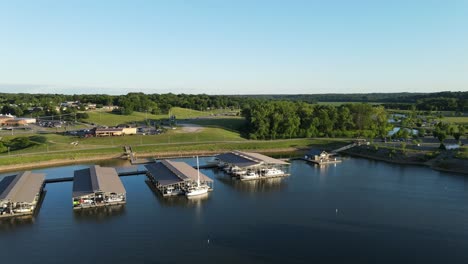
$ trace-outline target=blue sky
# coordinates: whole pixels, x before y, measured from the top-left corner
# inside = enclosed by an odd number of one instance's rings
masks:
[[[230,0],[208,1],[197,0],[137,1],[0,1],[0,92],[57,93],[96,93],[125,94],[129,92],[162,93],[192,93],[227,94],[405,92],[468,91],[468,1],[407,1],[361,1],[357,0],[329,1],[254,1]]]

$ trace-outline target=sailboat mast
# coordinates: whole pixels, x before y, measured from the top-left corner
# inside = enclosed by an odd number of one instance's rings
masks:
[[[197,185],[199,188],[200,184],[200,180],[199,169],[199,161],[198,156],[196,156],[197,164]]]

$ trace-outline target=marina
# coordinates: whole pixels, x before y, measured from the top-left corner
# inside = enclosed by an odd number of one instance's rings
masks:
[[[157,262],[168,263],[193,261],[211,263],[257,263],[259,257],[268,263],[306,263],[294,260],[290,253],[298,254],[309,261],[332,263],[343,263],[350,258],[359,258],[365,250],[376,252],[387,263],[399,263],[408,256],[413,256],[423,263],[463,263],[467,254],[461,254],[466,247],[468,211],[464,205],[468,197],[465,188],[468,179],[452,173],[440,173],[424,167],[398,165],[358,158],[349,158],[338,166],[318,167],[301,160],[293,160],[289,166],[290,176],[253,181],[233,180],[219,169],[199,169],[214,181],[215,188],[206,196],[188,199],[184,196],[163,197],[156,188],[152,189],[144,174],[120,177],[127,194],[126,205],[96,207],[83,210],[71,210],[72,180],[46,184],[47,193],[39,211],[29,218],[12,217],[0,219],[0,244],[7,245],[11,244],[22,245],[4,250],[3,261],[18,263],[32,263],[38,259],[50,264],[58,260],[69,263],[81,262],[124,263],[132,262],[145,263]],[[74,171],[89,168],[92,164],[76,165],[42,169],[32,172],[46,174],[48,180],[73,176]],[[124,171],[123,163],[118,160],[99,164],[103,167],[115,167],[118,173]],[[90,243],[90,237],[98,237],[100,254],[81,254],[96,250],[96,243]],[[196,167],[195,157],[173,160],[186,163],[191,167]],[[278,244],[278,238],[295,251],[279,250],[284,246]],[[370,263],[377,258],[372,254],[362,258],[364,262]],[[200,168],[210,162],[212,158],[200,158]],[[50,256],[50,248],[54,248],[55,256]],[[145,171],[144,166],[138,166],[139,171]],[[125,171],[138,170],[133,166]],[[35,252],[31,256],[23,252]]]

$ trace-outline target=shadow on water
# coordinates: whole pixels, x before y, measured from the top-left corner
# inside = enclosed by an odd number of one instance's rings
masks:
[[[22,227],[29,226],[35,222],[35,218],[39,213],[43,202],[48,191],[44,190],[43,191],[43,192],[38,203],[34,212],[32,215],[19,216],[13,217],[4,218],[0,219],[0,231],[8,231],[8,230],[17,228]]]
[[[94,221],[99,222],[107,220],[117,216],[121,216],[125,215],[126,211],[125,205],[113,205],[109,206],[100,207],[92,208],[85,208],[87,209],[74,210],[74,219],[77,221]]]
[[[22,227],[31,226],[35,221],[35,217],[30,215],[31,216],[23,216],[4,218],[0,219],[0,232],[13,230]]]
[[[280,191],[287,188],[287,183],[283,179],[285,177],[267,179],[263,179],[244,181],[239,180],[226,175],[226,176],[217,178],[219,182],[229,186],[240,192],[252,193],[257,192],[255,193],[262,192],[273,192]]]
[[[145,180],[145,182],[151,190],[153,194],[156,198],[160,205],[166,207],[178,206],[183,207],[198,207],[203,203],[209,201],[211,198],[211,191],[206,194],[188,198],[184,195],[173,196],[165,197],[153,186],[149,180]]]

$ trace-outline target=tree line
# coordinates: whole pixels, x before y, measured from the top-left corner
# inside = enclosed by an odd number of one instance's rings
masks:
[[[274,101],[253,101],[251,104],[242,109],[242,114],[246,119],[247,126],[245,132],[248,138],[253,139],[275,139],[299,137],[318,137],[323,136],[332,137],[347,136],[345,137],[361,136],[374,138],[375,137],[386,137],[389,129],[388,118],[387,111],[381,106],[373,106],[369,104],[362,103],[354,104],[345,104],[337,107],[328,105],[315,105],[302,102]]]

